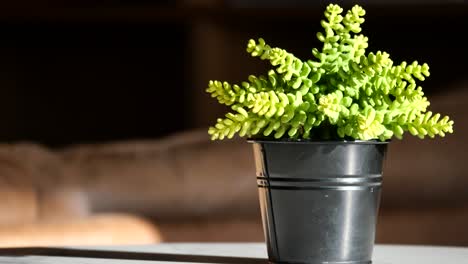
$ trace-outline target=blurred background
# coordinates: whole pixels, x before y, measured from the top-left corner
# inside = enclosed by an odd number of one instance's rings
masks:
[[[0,246],[135,244],[169,241],[264,241],[250,146],[243,139],[211,143],[205,129],[227,110],[205,93],[208,81],[214,79],[240,83],[250,74],[264,74],[269,67],[265,62],[250,57],[244,50],[248,39],[262,37],[271,45],[282,47],[304,59],[311,57],[311,48],[320,45],[316,37],[327,1],[208,0],[150,1],[43,1],[19,0],[0,4],[0,224]],[[430,64],[431,76],[422,85],[432,104],[432,109],[450,115],[455,121],[455,133],[443,139],[421,141],[410,137],[392,142],[388,157],[377,237],[377,243],[394,243],[468,246],[468,169],[466,165],[468,98],[466,35],[468,10],[465,1],[418,1],[343,1],[334,1],[347,9],[355,3],[362,4],[367,12],[363,32],[369,39],[371,51],[388,51],[395,62],[416,60]]]

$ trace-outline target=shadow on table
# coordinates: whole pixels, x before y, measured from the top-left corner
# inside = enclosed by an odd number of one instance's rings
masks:
[[[40,256],[63,257],[91,258],[106,259],[133,260],[159,261],[176,262],[216,263],[223,264],[268,264],[268,259],[254,258],[235,257],[221,256],[193,255],[179,254],[155,253],[118,251],[98,250],[75,249],[40,247],[26,247],[24,248],[0,248],[0,256]]]

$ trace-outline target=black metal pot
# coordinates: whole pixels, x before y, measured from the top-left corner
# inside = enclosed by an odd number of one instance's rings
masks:
[[[259,195],[264,231],[267,243],[269,259],[271,263],[346,264],[371,263],[382,180],[382,168],[388,142],[366,141],[327,141],[319,142],[297,141],[269,141],[253,140]]]

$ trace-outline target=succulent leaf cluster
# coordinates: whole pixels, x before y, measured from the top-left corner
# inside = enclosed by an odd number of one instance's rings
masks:
[[[453,120],[427,110],[430,103],[418,83],[430,75],[428,65],[416,62],[395,64],[386,52],[367,52],[368,38],[361,34],[361,26],[364,21],[365,10],[357,4],[344,14],[341,7],[331,3],[325,10],[325,19],[321,20],[322,32],[317,33],[317,39],[324,44],[321,49],[314,48],[310,59],[302,60],[286,50],[268,45],[263,39],[249,40],[247,46],[247,52],[253,56],[269,62],[274,67],[263,76],[249,76],[247,80],[239,84],[211,80],[206,91],[220,103],[229,106],[233,110],[223,118],[219,118],[216,124],[208,130],[213,140],[231,138],[235,135],[260,138],[323,139],[387,140],[393,137],[401,139],[406,131],[419,138],[441,136],[453,132]]]

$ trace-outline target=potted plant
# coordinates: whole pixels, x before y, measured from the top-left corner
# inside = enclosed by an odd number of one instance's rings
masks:
[[[270,262],[278,263],[371,263],[382,178],[382,165],[389,140],[394,137],[401,139],[406,131],[421,138],[440,136],[453,132],[453,121],[427,110],[429,103],[417,81],[423,81],[429,74],[429,65],[416,62],[395,64],[386,52],[367,52],[368,38],[361,34],[361,25],[364,21],[365,10],[357,5],[344,14],[341,6],[330,4],[325,11],[325,19],[321,21],[323,32],[317,33],[317,37],[323,44],[322,49],[312,49],[313,59],[302,60],[283,49],[270,47],[263,39],[249,40],[247,50],[251,55],[270,62],[273,67],[265,76],[251,76],[239,85],[210,80],[207,91],[221,103],[230,106],[233,111],[207,130],[213,140],[231,138],[236,134],[248,137],[253,144],[262,217]]]

